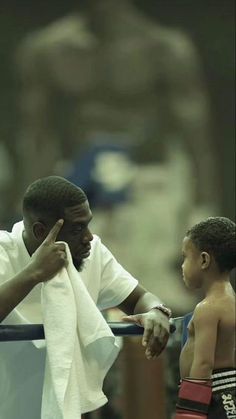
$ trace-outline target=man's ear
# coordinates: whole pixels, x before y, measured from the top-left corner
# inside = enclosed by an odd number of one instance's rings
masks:
[[[32,227],[33,233],[34,236],[37,241],[41,243],[46,237],[47,233],[47,229],[45,225],[41,222],[38,221],[34,223]]]
[[[205,252],[201,252],[201,268],[203,269],[207,269],[209,267],[211,260],[211,255],[210,257],[209,253]]]

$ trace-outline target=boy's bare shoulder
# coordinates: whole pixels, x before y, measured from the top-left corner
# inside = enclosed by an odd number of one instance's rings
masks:
[[[200,328],[207,327],[216,326],[219,321],[221,316],[220,313],[219,307],[216,305],[214,303],[211,299],[205,298],[205,299],[199,302],[195,308],[193,314],[192,320],[194,327],[202,327]]]
[[[195,322],[198,321],[204,321],[207,319],[216,320],[220,320],[222,316],[225,312],[230,312],[229,308],[230,306],[234,312],[235,310],[235,296],[233,295],[223,295],[219,298],[218,298],[211,296],[212,297],[207,297],[198,303],[194,310],[193,315],[193,319]]]
[[[202,316],[208,313],[215,313],[217,310],[217,308],[213,300],[209,298],[205,298],[197,304],[194,310],[194,316]]]

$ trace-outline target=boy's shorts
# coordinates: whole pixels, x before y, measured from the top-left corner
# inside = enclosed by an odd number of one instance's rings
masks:
[[[208,419],[236,419],[236,370],[232,368],[226,368],[224,369],[214,370],[212,376],[212,400],[209,408],[208,415]]]

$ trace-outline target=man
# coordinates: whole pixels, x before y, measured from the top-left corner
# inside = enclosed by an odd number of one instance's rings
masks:
[[[154,358],[159,355],[164,348],[168,339],[170,310],[161,304],[159,299],[139,285],[137,280],[133,277],[119,264],[111,253],[101,242],[100,238],[92,234],[89,228],[89,224],[92,218],[92,213],[85,193],[79,188],[63,178],[56,176],[49,176],[35,181],[28,188],[23,199],[23,221],[15,224],[11,233],[4,232],[0,233],[0,245],[1,269],[0,282],[3,282],[24,268],[30,261],[34,253],[47,238],[50,230],[57,220],[63,219],[64,223],[57,235],[57,240],[67,242],[72,256],[73,262],[86,286],[88,291],[100,310],[116,306],[129,315],[125,319],[139,324],[144,327],[143,344],[146,348],[145,354],[148,359]],[[13,406],[16,402],[17,395],[14,387],[16,383],[10,382],[10,388],[15,398],[10,402],[10,395],[6,388],[0,388],[1,405],[5,415],[3,419],[32,419],[29,414],[34,414],[34,419],[38,419],[40,414],[40,386],[36,389],[38,385],[37,376],[35,378],[34,384],[30,383],[32,394],[36,399],[34,403],[34,410],[30,413],[31,406],[27,405],[27,411],[24,404],[26,397],[27,381],[32,380],[31,371],[28,372],[28,380],[23,376],[27,373],[23,370],[20,378],[24,383],[24,391],[21,395],[21,412],[17,404],[17,414]],[[41,322],[40,291],[37,285],[32,292],[17,307],[18,313],[24,317],[30,311],[35,323]],[[39,368],[34,372],[38,375],[38,369],[42,368],[42,359],[38,362]],[[5,371],[6,380],[10,381],[9,371]],[[24,360],[24,350],[20,355]],[[58,250],[64,252],[63,247]],[[27,401],[30,396],[27,392]],[[28,357],[32,359],[32,354]],[[11,408],[12,413],[8,413]]]
[[[56,244],[55,241],[58,234],[63,224],[63,220],[59,220],[53,227],[44,241],[32,257],[31,262],[20,272],[10,279],[0,285],[0,322],[24,299],[33,288],[36,285],[41,282],[51,279],[66,263],[66,254],[63,244]],[[1,248],[1,258],[3,253]]]

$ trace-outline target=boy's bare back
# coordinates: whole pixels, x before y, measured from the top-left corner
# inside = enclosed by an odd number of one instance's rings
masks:
[[[194,347],[196,331],[204,324],[202,335],[207,335],[207,339],[204,341],[208,344],[201,350],[208,352],[215,342],[215,349],[213,365],[213,370],[225,368],[231,368],[235,367],[235,332],[236,328],[235,307],[235,294],[230,284],[226,283],[223,287],[222,284],[208,296],[198,304],[194,311],[193,315],[188,327],[188,331],[189,337],[181,352],[180,359],[180,372],[181,378],[189,377],[194,358]],[[199,356],[197,352],[195,356]]]

